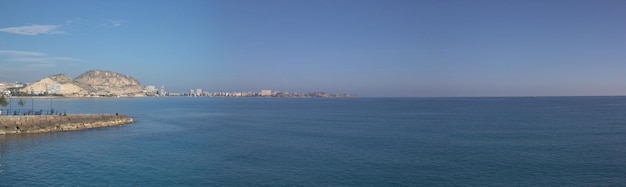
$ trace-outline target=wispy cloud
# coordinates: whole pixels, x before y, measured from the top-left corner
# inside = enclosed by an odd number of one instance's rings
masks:
[[[106,27],[118,27],[123,25],[124,24],[128,23],[128,21],[124,20],[108,20],[101,23],[101,26]]]
[[[9,50],[8,50],[0,50],[0,56],[42,56],[46,55],[44,53],[28,51]]]
[[[50,56],[44,53],[38,52],[29,51],[9,50],[0,50],[0,61],[13,62],[20,63],[25,63],[29,66],[34,67],[50,67],[54,66],[60,62],[73,62],[80,61],[79,59],[68,57],[62,57]]]
[[[65,21],[65,26],[69,26],[75,24],[84,24],[88,22],[87,20],[79,18],[71,18],[73,19],[69,19]]]
[[[81,19],[79,18],[67,19],[64,24],[37,24],[22,26],[0,28],[0,32],[23,35],[29,35],[31,36],[43,34],[65,34],[68,30],[72,30],[73,25],[86,26],[90,26],[87,20]],[[124,20],[108,20],[100,22],[99,27],[108,27],[110,28],[119,27],[128,23],[128,21]],[[98,26],[96,23],[96,25],[92,24],[91,26]]]
[[[61,34],[65,33],[64,31],[60,30],[61,25],[32,25],[28,26],[10,27],[4,28],[0,28],[0,32],[5,32],[13,34],[28,35],[50,34]]]
[[[16,58],[10,58],[9,61],[18,62],[25,62],[44,63],[52,63],[62,61],[78,61],[78,59],[67,57],[18,57]]]

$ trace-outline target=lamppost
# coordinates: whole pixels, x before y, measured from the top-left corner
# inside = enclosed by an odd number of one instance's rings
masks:
[[[32,96],[33,93],[34,95],[33,88],[31,88],[31,111],[30,112],[31,114],[34,113],[34,96]]]

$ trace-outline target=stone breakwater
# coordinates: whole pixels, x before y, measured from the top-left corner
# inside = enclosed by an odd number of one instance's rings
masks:
[[[120,114],[73,114],[64,116],[52,115],[38,115],[16,116],[0,116],[0,135],[5,134],[41,133],[77,130],[102,127],[115,126],[131,123],[135,120],[128,116]]]

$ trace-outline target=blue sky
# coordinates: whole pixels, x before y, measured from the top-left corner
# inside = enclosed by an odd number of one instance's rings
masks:
[[[361,96],[543,96],[566,95],[626,95],[626,1],[616,0],[593,1],[562,0],[538,1],[478,0],[474,1],[358,0],[211,1],[143,1],[139,0],[127,1],[45,1],[21,0],[0,2],[0,81],[31,82],[52,74],[63,73],[75,77],[90,69],[110,70],[133,76],[145,85],[165,85],[168,90],[178,92],[199,88],[210,91],[256,91],[262,89],[290,91],[320,91],[357,94]]]

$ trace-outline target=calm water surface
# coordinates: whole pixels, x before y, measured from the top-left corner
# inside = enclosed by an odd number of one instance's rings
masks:
[[[0,186],[252,186],[495,186],[593,186],[626,185],[626,97],[550,97],[528,98],[312,98],[186,98],[71,99],[35,100],[37,108],[52,108],[70,113],[124,113],[136,118],[136,123],[123,126],[70,132],[24,135],[0,135]]]

